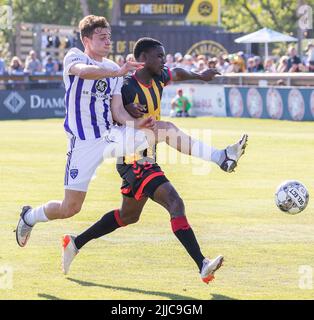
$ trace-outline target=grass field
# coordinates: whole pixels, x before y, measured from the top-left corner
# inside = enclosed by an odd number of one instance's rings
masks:
[[[226,174],[212,164],[210,173],[203,175],[192,175],[191,159],[182,156],[183,165],[166,164],[162,167],[184,200],[188,217],[204,253],[210,256],[223,254],[226,260],[223,267],[217,272],[215,281],[207,286],[201,282],[193,261],[189,258],[172,233],[167,212],[156,204],[149,202],[139,223],[119,230],[86,246],[77,257],[68,276],[62,275],[60,267],[61,237],[64,232],[79,233],[108,211],[120,205],[120,180],[113,163],[103,165],[98,171],[97,178],[92,182],[82,212],[72,219],[37,225],[26,248],[19,248],[16,243],[14,231],[21,206],[25,204],[36,206],[49,200],[62,198],[66,143],[61,120],[5,121],[0,122],[0,267],[11,267],[13,274],[13,288],[0,290],[0,299],[196,299],[314,299],[314,289],[300,289],[299,284],[301,278],[300,267],[306,265],[309,270],[314,270],[314,202],[311,198],[314,194],[314,123],[222,118],[174,119],[176,124],[185,129],[199,128],[212,130],[211,140],[214,145],[221,148],[235,141],[244,132],[249,133],[249,146],[235,174]],[[290,216],[280,212],[274,205],[274,192],[278,184],[287,179],[297,179],[307,185],[310,192],[310,201],[306,210],[298,215]],[[165,155],[168,146],[161,146],[160,153]],[[210,143],[209,134],[205,140]],[[171,152],[171,158],[177,154]]]

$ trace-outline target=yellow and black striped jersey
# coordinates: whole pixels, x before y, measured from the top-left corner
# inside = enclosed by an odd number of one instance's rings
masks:
[[[137,78],[135,73],[132,75],[128,76],[124,79],[124,83],[121,90],[124,105],[127,105],[131,103],[138,103],[145,106],[145,113],[144,117],[153,116],[156,120],[160,120],[161,108],[161,101],[163,89],[172,79],[171,72],[166,66],[162,71],[161,76],[154,76],[152,80],[150,85],[146,85],[142,83]],[[154,148],[150,148],[143,151],[139,154],[134,155],[125,157],[124,160],[125,163],[132,163],[144,157],[153,158],[151,159],[156,160],[156,145]]]

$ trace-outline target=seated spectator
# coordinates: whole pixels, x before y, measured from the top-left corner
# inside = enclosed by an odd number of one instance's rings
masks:
[[[25,63],[25,67],[24,72],[28,73],[33,74],[37,72],[41,72],[42,71],[42,67],[41,63],[39,59],[37,59],[37,55],[35,51],[33,50],[32,49],[29,53],[29,55],[26,59]]]
[[[207,68],[206,64],[204,60],[199,60],[196,65],[196,68],[194,68],[190,71],[197,72],[201,72],[207,69]]]
[[[247,61],[247,72],[251,73],[256,72],[257,72],[257,69],[254,58],[252,57],[250,57]]]
[[[309,72],[314,72],[314,45],[313,43],[309,43],[309,44],[306,51],[307,54],[306,65]]]
[[[293,72],[291,73],[298,72],[304,72],[306,71],[306,67],[301,63],[293,63],[290,69],[289,68],[289,72]]]
[[[11,60],[9,68],[9,73],[15,75],[13,74],[18,74],[23,73],[23,65],[19,57],[15,56]]]
[[[5,74],[6,71],[5,64],[4,60],[0,57],[0,75],[3,74]],[[0,47],[0,56],[2,51]]]
[[[288,72],[288,61],[289,57],[287,56],[282,56],[279,61],[278,67],[277,68],[277,72],[281,73]]]
[[[267,58],[264,63],[264,68],[265,72],[274,73],[276,73],[276,68],[274,64],[274,62],[272,58]]]
[[[125,63],[125,60],[123,56],[121,55],[116,55],[115,58],[115,62],[120,66],[118,67],[122,67]]]
[[[167,54],[166,57],[166,61],[165,66],[169,68],[173,68],[175,65],[174,60],[174,56],[173,58],[172,54]]]
[[[227,55],[221,54],[218,56],[218,60],[216,66],[217,71],[221,73],[221,74],[225,73],[228,68],[229,64],[227,61]]]
[[[58,72],[58,67],[57,63],[54,62],[51,56],[48,56],[47,61],[45,65],[45,72],[46,74],[51,75],[56,74],[57,70]]]
[[[172,117],[176,116],[177,117],[188,117],[189,115],[189,111],[191,107],[191,104],[187,97],[183,96],[183,91],[182,89],[178,89],[177,92],[177,94],[171,102],[171,109],[170,116]]]
[[[300,57],[297,56],[297,52],[295,48],[291,46],[290,48],[289,46],[288,53],[289,57],[288,61],[288,65],[287,67],[289,72],[297,72],[292,70],[298,70],[302,67],[300,66],[302,63]],[[294,65],[296,66],[293,66]]]
[[[1,57],[0,60],[0,75],[1,75],[5,74],[6,70],[5,62]]]
[[[256,72],[264,72],[264,68],[261,58],[258,56],[254,56],[254,59],[256,67]]]
[[[175,53],[174,57],[174,61],[175,67],[183,67],[183,57],[181,53],[180,52],[176,52],[178,53]]]
[[[217,58],[215,57],[211,59],[208,61],[208,68],[216,68],[217,62]]]
[[[193,58],[191,55],[186,54],[183,59],[183,66],[184,64],[183,68],[188,71],[190,71],[194,68],[196,67],[194,63]]]

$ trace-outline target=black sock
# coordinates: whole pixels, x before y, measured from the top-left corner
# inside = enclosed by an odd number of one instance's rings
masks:
[[[119,210],[114,210],[106,214],[97,222],[85,231],[76,237],[75,241],[74,242],[77,249],[81,249],[86,243],[93,239],[96,239],[106,234],[108,234],[120,227],[125,226],[121,220],[119,214]]]
[[[186,250],[197,265],[200,271],[201,271],[203,263],[204,258],[205,258],[201,252],[200,248],[194,233],[192,229],[189,225],[185,216],[182,216],[171,219],[172,230],[178,239],[185,248]]]

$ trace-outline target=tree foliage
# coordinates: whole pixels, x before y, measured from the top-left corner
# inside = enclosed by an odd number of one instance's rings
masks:
[[[222,15],[222,22],[224,27],[228,30],[236,32],[252,32],[264,27],[270,28],[280,32],[293,33],[296,37],[298,28],[297,24],[298,18],[297,14],[298,0],[224,0]],[[305,2],[312,7],[314,6],[314,0],[309,0]]]
[[[16,23],[17,22],[44,23],[47,24],[72,25],[77,25],[83,15],[80,0],[11,0]],[[90,14],[92,14],[108,16],[110,1],[92,0],[88,0],[87,2]]]

